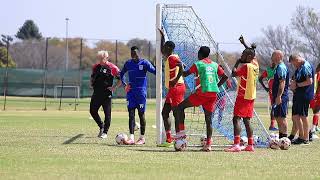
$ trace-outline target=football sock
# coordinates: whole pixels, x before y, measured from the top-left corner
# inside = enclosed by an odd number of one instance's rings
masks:
[[[171,130],[167,130],[169,131],[166,131],[167,142],[171,143],[172,141]]]
[[[249,137],[248,140],[248,145],[253,145],[254,144],[254,140],[253,137]]]
[[[270,125],[271,127],[275,127],[275,119],[271,119],[271,124]]]
[[[207,138],[206,144],[209,145],[213,144],[212,143],[212,139],[211,138]]]
[[[130,134],[130,139],[133,140],[134,140],[134,134]]]
[[[239,145],[240,143],[240,136],[238,135],[239,136],[235,136],[234,139],[234,143],[235,145]]]

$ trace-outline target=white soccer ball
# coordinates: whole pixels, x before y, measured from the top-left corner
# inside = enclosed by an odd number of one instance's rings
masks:
[[[175,150],[178,151],[184,151],[186,149],[187,145],[187,141],[184,139],[179,139],[175,141],[174,146]]]
[[[291,142],[289,138],[285,137],[281,138],[279,141],[279,145],[280,149],[284,150],[288,150],[290,148],[291,144]]]
[[[207,136],[206,135],[202,135],[200,138],[200,142],[201,146],[205,146],[207,142]],[[211,139],[212,141],[212,138]]]
[[[128,139],[127,135],[124,133],[120,133],[116,135],[115,139],[117,144],[122,145],[126,142],[125,141],[129,140]]]
[[[240,146],[246,146],[248,143],[248,138],[246,136],[242,136],[240,139]]]
[[[272,149],[279,149],[280,148],[279,145],[279,139],[277,138],[274,138],[270,139],[269,143],[269,147]]]
[[[202,146],[206,145],[206,141],[207,139],[205,135],[202,135],[200,138],[200,142],[201,146]]]

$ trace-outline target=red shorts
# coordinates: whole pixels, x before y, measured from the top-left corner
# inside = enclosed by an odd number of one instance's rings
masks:
[[[310,108],[315,109],[313,108],[320,107],[320,96],[319,95],[315,95],[314,100],[313,98],[310,102]]]
[[[244,118],[252,118],[253,116],[254,104],[254,100],[247,100],[242,97],[243,98],[238,98],[237,96],[234,108],[234,116],[236,116]]]
[[[168,93],[167,92],[165,103],[171,104],[172,107],[175,107],[179,105],[184,99],[184,97],[186,89],[185,84],[178,84],[174,87],[169,88]]]
[[[214,96],[212,93],[212,95],[208,97],[207,94],[199,93],[200,92],[196,92],[192,94],[188,97],[189,101],[193,106],[198,106],[202,105],[203,109],[204,109],[210,112],[214,112],[214,108],[217,98],[216,92]]]

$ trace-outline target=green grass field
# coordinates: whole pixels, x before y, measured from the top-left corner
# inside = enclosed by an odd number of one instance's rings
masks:
[[[158,148],[155,144],[155,131],[152,127],[155,123],[155,104],[154,100],[149,101],[147,112],[147,144],[143,146],[119,146],[115,144],[114,136],[120,132],[127,132],[127,114],[124,100],[114,100],[112,122],[108,138],[103,140],[96,138],[98,129],[93,120],[89,120],[88,105],[88,98],[80,101],[75,112],[70,104],[74,100],[64,100],[61,111],[58,111],[58,101],[50,98],[47,111],[42,111],[44,100],[36,98],[19,98],[9,97],[7,110],[0,112],[0,179],[118,179],[234,179],[238,178],[245,179],[320,179],[319,165],[320,161],[320,141],[316,141],[307,146],[292,146],[288,151],[264,149],[258,149],[253,153],[244,152],[238,153],[224,153],[222,148],[214,148],[213,152],[200,152],[198,148],[190,148],[185,152],[175,152],[170,148]],[[257,109],[265,124],[269,124],[265,104],[257,103]],[[0,98],[0,104],[3,105],[3,98]]]

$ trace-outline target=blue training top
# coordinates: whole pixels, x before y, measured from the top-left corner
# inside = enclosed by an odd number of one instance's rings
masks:
[[[146,92],[147,86],[147,78],[146,73],[149,72],[155,74],[156,74],[156,70],[155,68],[148,60],[142,59],[137,60],[129,59],[124,65],[123,69],[121,70],[120,77],[122,82],[124,86],[126,85],[124,77],[125,73],[128,72],[129,81],[128,83],[130,86],[132,91],[141,92]]]
[[[300,83],[306,81],[307,78],[313,78],[314,76],[314,70],[311,64],[307,61],[305,61],[304,64],[299,67],[295,72],[295,79],[297,83]],[[295,96],[298,98],[307,99],[305,100],[310,100],[313,98],[314,94],[314,83],[310,84],[312,85],[301,87],[297,87],[295,91]]]
[[[283,63],[285,62],[281,62],[280,65],[279,63],[275,69],[274,76],[274,80],[272,90],[273,101],[275,101],[276,98],[278,93],[280,82],[280,80],[285,80],[285,85],[283,93],[281,97],[281,99],[285,100],[289,100],[288,96],[289,82],[289,72],[287,66]]]

